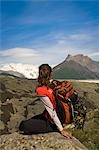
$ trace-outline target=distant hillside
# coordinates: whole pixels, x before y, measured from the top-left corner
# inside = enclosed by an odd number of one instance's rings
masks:
[[[94,72],[93,72],[86,67],[83,66],[76,62],[71,60],[69,61],[65,60],[65,61],[61,63],[55,67],[53,69],[53,77],[57,79],[99,79],[99,74]]]
[[[26,77],[22,74],[18,72],[14,71],[6,71],[0,70],[0,75],[11,76],[22,78],[24,78]]]

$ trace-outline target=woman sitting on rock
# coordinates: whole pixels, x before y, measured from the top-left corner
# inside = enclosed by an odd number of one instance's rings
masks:
[[[40,98],[40,99],[45,107],[45,109],[43,113],[35,116],[25,121],[22,121],[19,127],[20,130],[24,132],[24,134],[37,134],[42,133],[55,132],[59,132],[64,136],[69,138],[71,137],[71,133],[63,129],[63,126],[57,115],[56,110],[57,108],[55,98],[53,94],[53,90],[51,89],[49,85],[50,85],[51,75],[52,70],[50,66],[47,64],[41,64],[43,65],[39,66],[39,71],[38,82],[38,86],[36,90],[36,92]]]

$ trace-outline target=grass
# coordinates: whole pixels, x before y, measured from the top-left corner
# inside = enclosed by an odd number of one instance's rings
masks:
[[[69,131],[71,131],[76,138],[80,140],[79,141],[85,145],[89,150],[99,150],[99,109],[96,109],[92,111],[87,113],[87,116],[84,128],[83,130],[79,129],[69,129]]]

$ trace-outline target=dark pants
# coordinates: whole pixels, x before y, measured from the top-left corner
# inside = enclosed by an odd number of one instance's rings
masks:
[[[43,133],[52,132],[58,132],[58,130],[55,124],[50,123],[44,116],[43,114],[38,114],[40,115],[37,115],[27,120],[21,122],[19,128],[20,131],[23,131],[24,134],[30,134],[28,135],[35,134]]]

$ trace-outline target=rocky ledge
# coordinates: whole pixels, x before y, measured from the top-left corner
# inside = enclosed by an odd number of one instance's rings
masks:
[[[19,134],[18,130],[20,122],[23,120],[28,119],[32,117],[37,114],[41,113],[44,109],[44,108],[40,100],[35,94],[35,89],[37,85],[37,84],[36,80],[30,80],[17,78],[9,76],[2,76],[4,75],[0,76],[0,136],[0,150],[33,150],[31,149],[38,150],[86,150],[86,148],[82,145],[84,144],[88,149],[93,150],[99,150],[99,97],[99,83],[88,83],[74,82],[72,83],[75,88],[78,92],[79,94],[79,98],[84,102],[87,109],[87,115],[84,127],[84,130],[78,130],[74,129],[72,132],[73,134],[77,139],[74,138],[72,139],[68,139],[62,136],[58,133],[53,133],[34,135],[31,136]],[[78,139],[77,141],[78,138],[80,141],[79,143]]]
[[[69,139],[64,137],[59,133],[54,133],[56,132],[52,133],[41,134],[33,135],[24,135],[17,133],[19,132],[14,132],[14,133],[6,135],[2,135],[1,138],[0,150],[12,150],[10,149],[15,150],[89,150],[75,138]]]

